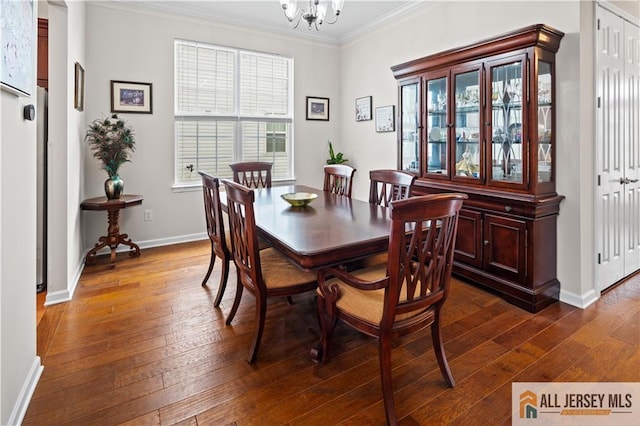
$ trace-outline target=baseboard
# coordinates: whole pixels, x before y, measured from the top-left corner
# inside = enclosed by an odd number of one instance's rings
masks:
[[[186,235],[164,238],[151,240],[137,241],[133,241],[138,245],[140,249],[144,249],[169,245],[198,241],[208,239],[207,232],[203,233],[191,234]],[[130,247],[125,245],[121,245],[116,249],[116,253],[128,252],[132,250]],[[97,256],[110,254],[110,248],[105,247],[95,253]],[[83,260],[86,255],[90,249],[87,249],[83,256]]]
[[[562,302],[579,308],[584,309],[596,302],[600,298],[595,290],[591,290],[581,295],[565,291],[561,289],[559,299]]]
[[[35,391],[38,382],[44,368],[41,363],[40,357],[36,356],[29,371],[29,373],[22,387],[15,405],[8,420],[8,425],[21,425],[32,397]]]

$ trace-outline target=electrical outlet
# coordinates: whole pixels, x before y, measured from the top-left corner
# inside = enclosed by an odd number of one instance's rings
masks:
[[[152,221],[153,219],[153,211],[151,210],[145,210],[144,213],[144,220],[147,221]]]

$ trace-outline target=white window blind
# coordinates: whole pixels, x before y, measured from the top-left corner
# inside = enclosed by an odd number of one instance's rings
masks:
[[[180,40],[175,40],[175,106],[176,150],[175,181],[178,186],[200,182],[198,171],[203,171],[222,178],[232,178],[229,164],[241,161],[268,161],[273,163],[272,180],[291,180],[293,167],[292,138],[292,115],[293,60],[285,57]]]

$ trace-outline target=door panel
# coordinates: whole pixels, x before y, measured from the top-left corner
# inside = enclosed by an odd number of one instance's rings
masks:
[[[635,26],[628,22],[624,22],[625,56],[624,79],[625,141],[624,145],[625,159],[625,222],[624,243],[625,253],[624,276],[628,275],[640,269],[640,28]]]
[[[526,273],[525,269],[526,261],[526,224],[524,221],[486,214],[484,220],[484,247],[483,252],[486,270],[501,275],[505,278],[515,280],[524,280]]]
[[[595,231],[599,265],[597,269],[596,285],[598,290],[602,290],[620,279],[624,276],[624,172],[624,145],[623,86],[624,54],[622,20],[599,6],[595,14],[600,23],[600,28],[596,33],[597,65],[597,94],[600,100],[600,104],[597,109],[596,130],[596,171],[597,181],[595,220],[597,227]]]
[[[482,247],[482,214],[480,213],[462,208],[459,214],[455,251],[455,260],[463,262],[472,265],[482,267],[482,257],[481,253]]]

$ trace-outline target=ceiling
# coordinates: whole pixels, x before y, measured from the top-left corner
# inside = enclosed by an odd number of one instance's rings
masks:
[[[333,25],[323,24],[317,32],[315,28],[309,29],[306,22],[302,21],[296,30],[291,28],[285,17],[279,0],[216,0],[212,1],[196,0],[176,1],[162,0],[116,0],[119,4],[131,7],[150,9],[188,16],[202,18],[222,23],[237,25],[284,35],[340,44],[358,36],[388,20],[405,14],[429,0],[345,0],[342,12],[337,22]],[[298,8],[308,9],[308,0],[297,0]],[[331,12],[327,12],[327,16],[332,16]]]

